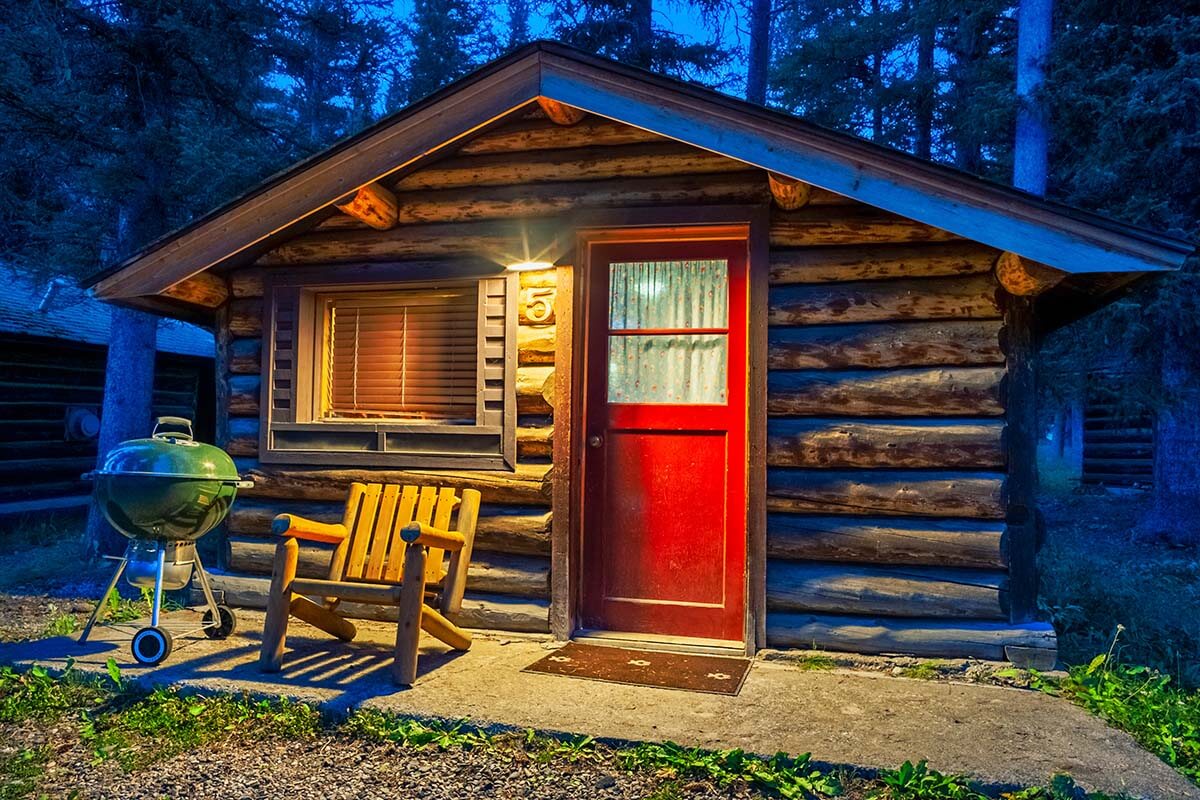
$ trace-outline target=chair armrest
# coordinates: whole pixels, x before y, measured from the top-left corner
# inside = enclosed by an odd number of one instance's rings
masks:
[[[412,522],[402,528],[400,532],[401,537],[406,543],[423,545],[453,552],[462,549],[465,543],[463,535],[457,532],[436,528],[430,525],[417,522]]]
[[[339,544],[347,538],[349,532],[343,524],[331,524],[321,523],[298,516],[289,514],[280,514],[274,518],[271,528],[273,534],[280,536],[332,544]]]

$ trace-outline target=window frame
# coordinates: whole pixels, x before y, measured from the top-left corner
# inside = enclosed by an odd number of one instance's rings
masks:
[[[279,464],[511,470],[516,466],[516,445],[517,275],[497,271],[496,265],[459,264],[379,265],[289,269],[285,275],[272,270],[264,277],[263,361],[260,412],[260,462]],[[319,299],[331,296],[470,285],[478,285],[476,405],[475,424],[426,423],[403,420],[329,420],[320,418],[321,364],[326,330]],[[278,324],[290,329],[290,347],[283,343],[289,334],[276,332]]]

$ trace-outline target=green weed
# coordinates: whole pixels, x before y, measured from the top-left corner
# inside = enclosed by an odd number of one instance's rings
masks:
[[[1170,677],[1143,666],[1129,666],[1117,662],[1114,656],[1116,638],[1107,653],[1096,656],[1090,663],[1070,668],[1066,678],[1054,679],[1034,675],[1033,687],[1066,698],[1103,718],[1114,726],[1130,733],[1139,743],[1195,782],[1200,783],[1200,693],[1185,691],[1173,685]]]
[[[182,695],[173,689],[161,688],[144,695],[116,699],[98,713],[85,713],[81,731],[84,739],[92,749],[95,762],[114,758],[125,770],[133,770],[167,757],[196,748],[226,736],[238,735],[255,737],[305,738],[316,735],[323,728],[320,713],[307,705],[286,700],[257,700],[244,696],[222,695]]]
[[[492,739],[487,733],[468,727],[466,719],[450,724],[433,721],[428,722],[370,710],[357,710],[350,715],[342,726],[346,732],[376,741],[387,741],[417,748],[433,746],[442,751],[456,747],[471,748],[491,745]]]
[[[540,763],[548,763],[557,759],[575,762],[583,760],[590,761],[602,761],[605,755],[597,748],[594,736],[577,736],[565,740],[540,734],[531,729],[526,729],[524,736],[525,749],[534,752],[534,759]]]
[[[768,759],[752,756],[739,749],[712,751],[695,748],[686,748],[672,742],[658,744],[646,743],[617,753],[618,763],[625,769],[650,769],[666,773],[674,777],[708,780],[724,788],[737,779],[785,798],[802,798],[816,795],[836,797],[843,789],[836,778],[813,767],[807,754],[792,758],[782,753]]]
[[[43,632],[43,637],[47,637],[67,636],[75,632],[78,627],[78,620],[73,614],[64,612],[56,615],[48,622]]]
[[[0,800],[21,800],[32,795],[36,790],[50,756],[49,746],[42,746],[31,749],[22,749],[10,754],[0,756]]]
[[[926,661],[913,666],[903,668],[900,676],[913,679],[928,680],[936,679],[941,675],[939,662]]]
[[[52,721],[71,711],[93,706],[103,701],[105,694],[95,679],[83,676],[68,667],[66,674],[55,679],[44,668],[35,667],[25,672],[17,672],[8,667],[0,667],[0,722],[18,723],[30,720]]]
[[[960,776],[944,774],[928,767],[926,761],[922,760],[916,764],[906,761],[896,770],[884,770],[879,773],[878,779],[883,785],[880,790],[871,795],[872,800],[987,800],[987,796],[972,789],[967,781]]]
[[[837,667],[837,662],[830,656],[818,654],[807,654],[790,663],[803,671],[821,671],[832,670]]]

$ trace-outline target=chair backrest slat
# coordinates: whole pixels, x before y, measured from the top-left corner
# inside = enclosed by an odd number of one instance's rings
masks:
[[[442,488],[438,493],[438,500],[432,523],[434,527],[445,530],[449,528],[451,516],[459,501],[453,488]],[[439,583],[445,575],[445,562],[444,549],[430,548],[428,552],[426,564],[426,584],[432,584]]]
[[[366,555],[377,513],[382,488],[381,484],[368,484],[363,494],[361,506],[353,529],[350,534],[349,552],[344,573],[344,579],[362,579]]]
[[[353,532],[356,527],[357,520],[362,503],[362,499],[367,487],[363,483],[354,482],[350,486],[342,523],[347,530]],[[329,580],[341,580],[343,576],[350,545],[349,537],[336,547],[330,562]]]
[[[383,577],[385,581],[394,583],[399,581],[402,573],[405,549],[405,545],[398,532],[413,520],[418,497],[418,486],[407,485],[402,487],[398,506],[393,525],[391,542]]]
[[[369,580],[379,580],[382,574],[393,528],[393,519],[399,492],[399,486],[390,484],[383,487],[378,510],[370,541],[364,577]]]

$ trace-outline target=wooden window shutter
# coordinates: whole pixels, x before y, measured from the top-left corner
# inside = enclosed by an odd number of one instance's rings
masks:
[[[264,339],[263,354],[269,354],[266,386],[267,394],[262,405],[268,416],[266,422],[295,422],[297,418],[298,381],[297,373],[300,291],[292,287],[282,287],[270,293],[268,299],[269,305],[264,327]]]

